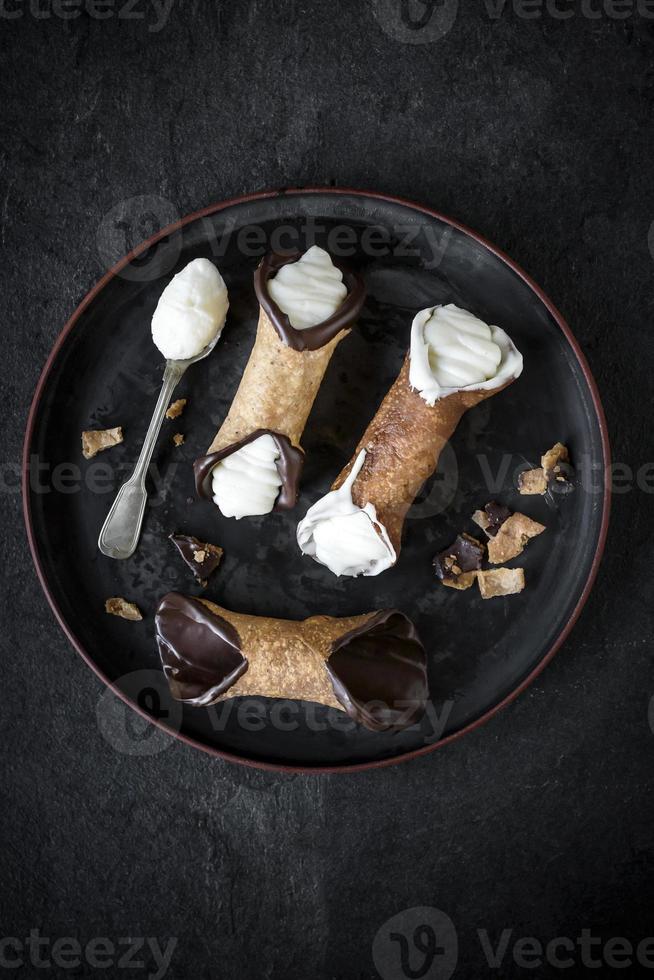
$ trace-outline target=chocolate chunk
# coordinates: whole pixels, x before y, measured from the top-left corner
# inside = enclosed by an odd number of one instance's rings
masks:
[[[186,597],[176,593],[169,593],[160,601],[155,618],[157,641],[163,669],[169,683],[172,696],[177,700],[199,706],[212,704],[248,670],[248,660],[242,655],[239,635],[235,628],[221,617],[210,611],[200,600]]]
[[[282,485],[274,507],[275,511],[291,509],[295,506],[299,492],[299,482],[304,462],[304,454],[302,450],[292,445],[287,436],[264,429],[258,429],[242,439],[222,449],[196,459],[193,465],[196,489],[199,496],[209,500],[213,500],[211,473],[218,462],[265,434],[271,435],[280,454],[276,462],[276,467],[282,481]]]
[[[489,524],[487,530],[487,534],[492,537],[494,536],[505,521],[511,516],[511,512],[509,508],[494,501],[492,501],[485,505],[484,510],[489,520]]]
[[[440,553],[434,558],[433,563],[437,577],[443,581],[451,582],[458,579],[461,574],[478,570],[481,566],[485,550],[485,546],[476,539],[466,534],[462,534],[457,537],[451,546]]]
[[[337,699],[351,718],[373,731],[397,731],[411,726],[423,715],[428,697],[427,667],[425,650],[411,621],[403,614],[395,610],[379,612],[362,626],[351,631],[333,643],[326,666]]]
[[[343,330],[352,326],[360,311],[365,300],[365,288],[362,277],[337,262],[333,263],[343,274],[343,282],[347,289],[347,296],[332,316],[312,327],[300,330],[293,327],[287,317],[269,295],[268,282],[284,265],[298,261],[302,252],[293,252],[286,255],[271,253],[264,257],[254,274],[254,287],[260,305],[267,315],[280,338],[288,346],[296,351],[315,350],[324,346]]]
[[[206,586],[208,577],[212,574],[219,565],[223,556],[223,549],[217,546],[187,535],[171,534],[168,539],[174,544],[184,561],[200,584]]]
[[[131,621],[141,621],[143,617],[138,607],[134,604],[120,597],[113,597],[105,600],[105,609],[106,613]]]
[[[574,491],[577,479],[575,470],[569,462],[561,462],[556,464],[552,473],[552,476],[549,482],[549,488],[552,493],[564,495]]]
[[[494,537],[499,529],[506,520],[511,516],[511,512],[509,508],[494,501],[492,501],[485,505],[484,511],[477,511],[473,514],[472,519],[490,537]]]

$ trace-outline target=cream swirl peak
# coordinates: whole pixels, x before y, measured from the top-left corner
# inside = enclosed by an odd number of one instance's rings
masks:
[[[213,500],[225,517],[233,517],[237,519],[248,516],[258,516],[270,513],[273,509],[282,484],[282,479],[277,467],[280,452],[271,434],[263,434],[251,442],[244,445],[235,452],[219,461],[212,471],[212,488]]]
[[[297,261],[282,266],[274,277],[268,281],[268,291],[271,298],[283,313],[287,315],[292,328],[302,330],[307,329],[328,320],[336,311],[347,295],[347,288],[343,282],[343,274],[333,263],[329,253],[318,246],[313,245]]]
[[[450,304],[426,309],[419,312],[414,319],[411,332],[410,371],[410,383],[430,406],[441,398],[459,391],[472,390],[492,390],[521,375],[523,365],[521,356],[506,333],[497,326],[490,326],[469,312]]]
[[[338,489],[329,492],[312,506],[298,526],[297,538],[300,549],[338,576],[376,576],[396,562],[396,555],[385,528],[378,520],[374,505],[358,506],[352,501],[352,486],[363,466],[366,458],[366,449],[361,449],[348,477]]]

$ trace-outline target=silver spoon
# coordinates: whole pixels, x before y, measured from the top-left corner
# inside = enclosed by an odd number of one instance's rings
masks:
[[[106,556],[115,559],[128,559],[135,551],[139,540],[147,499],[146,479],[149,466],[166,410],[176,387],[189,366],[207,357],[213,350],[221,336],[220,330],[214,340],[195,357],[184,360],[167,360],[161,390],[144,442],[138,461],[132,475],[121,487],[103,525],[98,541],[99,550]]]

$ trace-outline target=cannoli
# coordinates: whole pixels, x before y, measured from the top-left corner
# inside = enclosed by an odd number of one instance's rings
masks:
[[[413,319],[410,348],[398,377],[359,442],[352,459],[333,483],[331,491],[315,503],[298,526],[297,537],[301,550],[338,575],[377,575],[394,564],[398,556],[405,517],[420,488],[436,469],[441,452],[466,411],[510,384],[522,371],[522,358],[506,333],[497,326],[489,326],[468,312],[453,305],[424,309]]]
[[[360,276],[335,266],[326,251],[314,246],[302,255],[267,255],[255,273],[255,290],[261,307],[255,345],[228,414],[206,454],[194,463],[196,485],[199,495],[213,500],[225,517],[241,518],[294,507],[304,458],[300,442],[307,418],[334,350],[349,331],[361,308],[366,294]]]
[[[423,714],[428,696],[426,654],[411,621],[398,610],[386,610],[345,618],[315,616],[300,622],[239,614],[220,607],[207,600],[187,597],[173,591],[162,598],[156,613],[156,634],[162,665],[174,699],[202,707],[227,698],[251,696],[309,701],[345,711],[352,719],[374,731],[399,730],[411,726]]]

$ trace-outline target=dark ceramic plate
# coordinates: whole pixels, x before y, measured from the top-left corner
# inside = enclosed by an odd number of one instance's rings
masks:
[[[547,298],[509,259],[467,229],[423,207],[379,195],[339,190],[310,190],[256,195],[211,207],[156,236],[119,263],[85,299],[57,341],[36,391],[26,435],[26,462],[38,460],[47,492],[25,476],[25,512],[32,550],[41,581],[56,615],[75,647],[105,682],[137,708],[193,744],[228,758],[260,766],[300,769],[349,769],[398,761],[429,750],[482,722],[523,689],[562,644],[589,592],[604,543],[608,511],[606,427],[594,382],[572,333]],[[400,734],[375,734],[354,725],[340,713],[293,703],[227,703],[219,711],[171,705],[159,670],[152,618],[158,599],[168,590],[199,592],[166,537],[171,531],[186,532],[225,546],[225,560],[204,593],[224,606],[242,612],[299,619],[314,614],[350,615],[385,607],[399,607],[415,621],[428,651],[433,704],[422,723]],[[398,370],[408,342],[411,319],[419,308],[452,301],[505,328],[524,355],[525,369],[520,381],[465,416],[432,479],[409,514],[402,554],[396,567],[377,578],[339,580],[297,551],[295,524],[341,469]],[[194,497],[191,462],[207,448],[232,399],[253,341],[258,315],[251,274],[267,245],[306,247],[316,241],[363,271],[369,295],[358,328],[338,347],[305,431],[307,459],[300,502],[294,512],[237,522],[223,519],[215,507]],[[95,542],[116,490],[136,460],[160,384],[163,367],[150,339],[150,320],[162,288],[183,265],[199,255],[215,259],[229,287],[231,307],[225,333],[214,355],[190,369],[179,391],[190,403],[178,422],[166,422],[155,457],[153,495],[138,552],[124,563],[100,555]],[[460,529],[475,530],[468,519],[474,510],[494,497],[547,524],[547,532],[531,543],[522,558],[528,585],[519,596],[482,601],[476,589],[458,593],[436,584],[430,560]],[[517,497],[514,473],[559,439],[570,445],[581,483],[568,497]],[[81,458],[80,431],[122,425],[125,443],[87,463]],[[104,599],[117,594],[137,602],[146,618],[131,624],[103,613]],[[186,444],[174,449],[171,436],[181,430]]]

